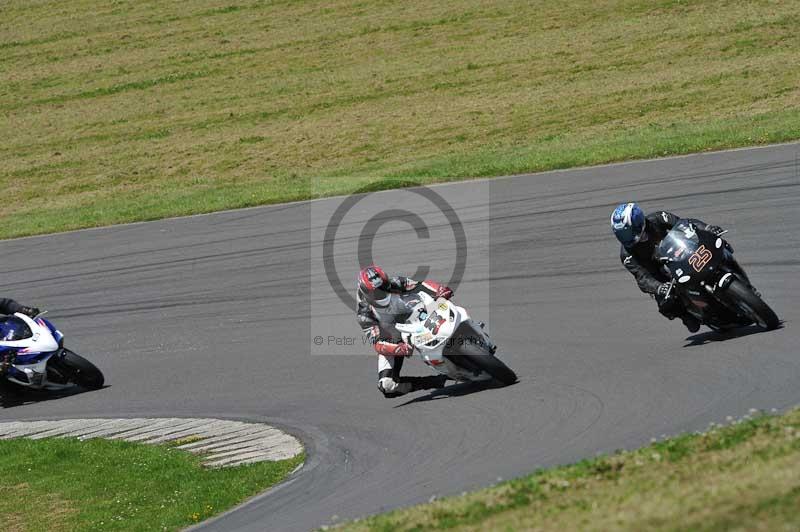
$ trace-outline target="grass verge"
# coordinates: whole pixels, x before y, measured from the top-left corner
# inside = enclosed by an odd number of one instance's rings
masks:
[[[9,532],[26,531],[60,531],[115,530],[135,531],[178,530],[223,511],[281,481],[304,460],[302,456],[279,462],[264,462],[232,468],[212,469],[203,468],[197,456],[167,447],[97,439],[81,442],[74,439],[14,440],[0,441],[0,530]]]
[[[798,530],[800,522],[800,408],[781,416],[748,417],[725,427],[714,426],[706,433],[684,435],[658,442],[638,450],[583,461],[576,464],[544,471],[463,496],[443,499],[430,504],[405,509],[343,525],[342,530],[356,531],[487,530],[720,530]]]
[[[800,139],[800,1],[736,0],[583,0],[556,2],[454,0],[450,2],[327,0],[196,0],[160,2],[81,0],[73,2],[11,0],[3,4],[4,25],[0,31],[0,159],[0,178],[5,200],[0,207],[0,238],[348,193],[378,178],[398,177],[420,183],[548,169]]]

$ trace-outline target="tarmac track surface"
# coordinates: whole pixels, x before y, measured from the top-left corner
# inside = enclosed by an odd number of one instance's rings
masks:
[[[505,361],[520,374],[520,383],[506,388],[478,389],[460,384],[436,393],[421,392],[387,401],[375,389],[375,363],[363,346],[355,345],[352,356],[312,356],[311,339],[318,327],[358,336],[352,312],[323,288],[321,267],[314,264],[326,215],[342,198],[0,242],[4,265],[1,295],[50,309],[49,317],[66,333],[68,346],[92,359],[106,374],[108,389],[52,399],[4,393],[0,420],[125,416],[215,417],[269,421],[302,437],[309,454],[305,468],[290,481],[204,527],[210,530],[307,530],[333,521],[361,516],[483,486],[548,466],[646,443],[653,437],[701,428],[752,408],[779,409],[800,403],[796,292],[800,286],[800,178],[797,164],[800,145],[794,144],[439,186],[433,189],[448,200],[467,228],[488,228],[455,295],[458,302],[486,321]],[[727,338],[707,331],[690,336],[678,321],[665,321],[622,268],[607,220],[615,203],[637,199],[647,211],[662,208],[724,226],[738,258],[768,302],[785,321],[785,328],[765,334],[748,328]],[[418,236],[406,226],[386,224],[375,248],[386,268],[413,268]],[[443,253],[425,253],[433,277],[448,278],[453,260],[445,237],[433,237],[420,246],[438,245]],[[378,203],[402,204],[407,190],[377,193]],[[358,241],[359,215],[357,211],[342,235]],[[428,374],[431,370],[411,359],[404,374]],[[347,263],[345,245],[336,260]]]

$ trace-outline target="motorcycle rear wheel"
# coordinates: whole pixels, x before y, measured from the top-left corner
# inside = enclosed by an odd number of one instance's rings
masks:
[[[741,280],[735,279],[728,287],[726,292],[729,297],[729,303],[743,313],[760,327],[766,330],[772,330],[777,328],[780,324],[780,320],[773,310]]]
[[[101,371],[92,363],[81,356],[64,348],[61,354],[51,359],[50,364],[56,363],[56,369],[66,378],[70,381],[78,385],[88,389],[98,389],[102,387],[104,383],[104,377]]]

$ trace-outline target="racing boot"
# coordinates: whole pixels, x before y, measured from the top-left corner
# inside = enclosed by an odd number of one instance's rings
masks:
[[[383,377],[379,379],[377,387],[386,398],[392,398],[404,395],[412,391],[413,387],[410,383],[403,380],[400,382],[396,381],[390,377]]]
[[[699,331],[701,324],[700,320],[691,314],[687,313],[679,317],[683,323],[691,333],[695,333]]]

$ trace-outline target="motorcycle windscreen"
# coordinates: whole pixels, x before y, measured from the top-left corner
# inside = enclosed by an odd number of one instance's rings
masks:
[[[700,244],[699,238],[696,232],[686,224],[678,223],[666,236],[659,245],[657,255],[663,259],[670,259],[670,262],[682,262],[686,260],[699,248]]]
[[[26,339],[32,337],[33,333],[24,321],[14,316],[5,316],[0,319],[0,340],[5,341],[14,341]]]

